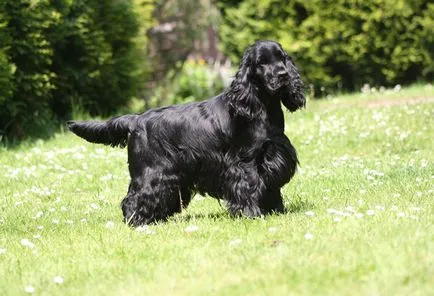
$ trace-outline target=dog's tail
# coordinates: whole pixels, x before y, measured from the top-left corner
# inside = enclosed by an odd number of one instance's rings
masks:
[[[136,115],[126,115],[115,117],[107,121],[68,121],[67,123],[68,129],[80,137],[92,143],[100,143],[114,147],[116,146],[125,147],[127,143],[129,133],[135,129],[138,116]]]

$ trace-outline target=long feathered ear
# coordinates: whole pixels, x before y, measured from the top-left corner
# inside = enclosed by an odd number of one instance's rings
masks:
[[[249,47],[244,54],[239,68],[231,85],[226,94],[229,98],[230,111],[232,116],[249,120],[253,120],[263,111],[263,107],[258,97],[257,86],[252,82],[254,69],[253,54],[253,48]]]
[[[290,82],[288,86],[282,95],[282,102],[285,107],[292,112],[293,112],[301,108],[305,107],[306,101],[304,94],[304,86],[297,68],[290,57],[287,54],[286,59],[286,65],[290,78]]]

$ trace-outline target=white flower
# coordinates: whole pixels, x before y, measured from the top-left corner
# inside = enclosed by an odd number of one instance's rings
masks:
[[[141,226],[140,226],[136,228],[137,233],[138,232],[142,232],[148,235],[152,235],[156,233],[154,229],[149,228],[149,226],[145,225]]]
[[[268,227],[268,232],[273,233],[274,233],[278,230],[277,229],[276,227],[270,227],[269,229]]]
[[[34,218],[37,219],[41,218],[43,216],[43,212],[42,211],[38,211],[35,216]]]
[[[6,249],[4,248],[0,248],[0,255],[5,254],[6,253]]]
[[[359,218],[363,218],[364,215],[361,213],[355,213],[355,217]]]
[[[191,225],[187,227],[183,230],[188,233],[195,232],[199,230],[199,227],[195,225]]]
[[[404,212],[398,212],[397,215],[397,217],[402,218],[406,216]]]
[[[33,293],[35,292],[35,288],[33,286],[29,285],[27,285],[26,287],[25,285],[24,291],[27,293]]]
[[[229,246],[233,246],[241,244],[242,240],[241,242],[241,239],[236,238],[238,239],[233,239],[230,241],[229,242]]]
[[[341,218],[337,217],[336,217],[332,220],[335,222],[340,222],[341,220]]]
[[[367,210],[366,213],[367,215],[371,216],[375,215],[375,211],[373,210]]]
[[[306,240],[310,240],[313,239],[313,235],[310,233],[306,233],[304,236],[304,237]]]
[[[57,276],[53,278],[54,283],[59,284],[59,285],[63,283],[64,282],[64,278],[60,276]]]
[[[108,221],[105,226],[107,228],[113,228],[115,225],[116,224],[112,221]]]
[[[31,241],[25,238],[20,241],[20,242],[22,246],[30,248],[34,248],[35,246]]]
[[[308,211],[304,213],[306,214],[305,215],[309,216],[313,216],[316,214],[312,211]]]

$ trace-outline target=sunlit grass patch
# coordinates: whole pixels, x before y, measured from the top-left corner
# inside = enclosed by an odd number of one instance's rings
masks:
[[[119,204],[128,187],[127,159],[125,150],[89,144],[70,134],[59,134],[50,141],[41,141],[0,151],[0,295],[22,295],[28,293],[39,295],[191,295],[205,294],[300,295],[308,294],[361,295],[433,295],[433,250],[434,146],[434,104],[430,101],[406,103],[413,96],[431,98],[421,86],[418,90],[401,90],[400,104],[385,103],[398,98],[386,96],[376,98],[381,104],[369,105],[370,99],[359,97],[310,102],[306,111],[287,115],[286,132],[298,151],[301,167],[293,180],[282,189],[288,214],[252,220],[230,218],[223,205],[208,197],[196,196],[187,210],[163,223],[132,229],[123,224]]]

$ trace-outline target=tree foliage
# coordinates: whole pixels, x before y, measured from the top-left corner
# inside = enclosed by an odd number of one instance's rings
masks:
[[[36,128],[55,117],[60,118],[68,118],[76,105],[89,114],[107,115],[113,113],[127,102],[136,92],[142,74],[140,58],[138,33],[140,27],[150,26],[152,19],[138,18],[139,11],[143,14],[143,6],[151,10],[152,6],[146,6],[150,1],[124,0],[3,0],[0,5],[0,131],[9,135],[21,137],[27,134],[31,129]]]
[[[434,72],[433,63],[433,41],[434,37],[432,33],[434,14],[434,4],[426,0],[407,1],[403,0],[379,0],[371,1],[349,0],[338,0],[333,2],[321,0],[304,1],[298,0],[283,1],[279,0],[268,0],[260,1],[250,0],[238,1],[222,0],[220,6],[223,16],[220,31],[223,51],[236,61],[242,56],[242,51],[251,43],[258,39],[273,39],[279,41],[294,58],[304,74],[307,81],[317,87],[355,89],[366,83],[373,85],[389,85],[399,83],[410,83],[420,79],[432,80]]]

